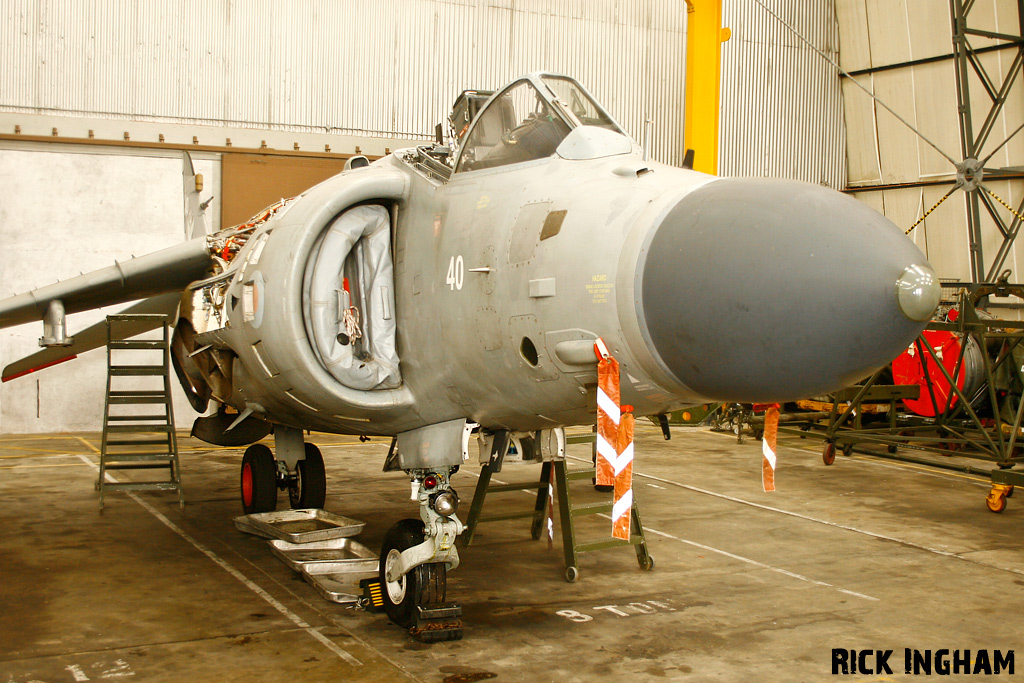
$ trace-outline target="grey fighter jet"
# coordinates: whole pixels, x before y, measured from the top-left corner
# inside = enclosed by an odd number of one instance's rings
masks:
[[[0,301],[0,327],[43,320],[46,349],[5,369],[5,379],[104,343],[95,331],[67,337],[65,314],[140,299],[134,310],[173,314],[175,367],[195,410],[211,413],[196,420],[194,434],[214,444],[248,446],[242,461],[243,506],[248,513],[274,509],[278,490],[287,488],[294,507],[319,507],[325,496],[323,460],[302,431],[396,437],[386,467],[407,471],[420,505],[420,519],[400,521],[385,537],[381,565],[387,614],[400,625],[411,624],[418,601],[443,602],[444,576],[460,561],[453,542],[463,529],[449,477],[470,458],[471,441],[480,441],[483,454],[513,438],[539,454],[557,453],[564,445],[563,427],[595,422],[596,340],[601,337],[621,366],[622,401],[643,416],[709,401],[776,402],[820,394],[854,383],[891,360],[917,337],[937,306],[940,286],[923,254],[889,221],[851,198],[825,188],[791,181],[721,178],[653,162],[578,82],[562,75],[531,74],[490,95],[463,93],[450,119],[450,142],[397,151],[373,163],[356,157],[344,172],[234,228]],[[256,442],[273,431],[277,453]]]

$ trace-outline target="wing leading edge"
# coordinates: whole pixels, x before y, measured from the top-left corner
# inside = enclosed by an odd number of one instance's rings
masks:
[[[75,277],[0,301],[0,329],[43,319],[53,301],[61,302],[65,312],[72,313],[183,290],[188,284],[205,276],[213,263],[205,238],[197,238],[174,246]]]

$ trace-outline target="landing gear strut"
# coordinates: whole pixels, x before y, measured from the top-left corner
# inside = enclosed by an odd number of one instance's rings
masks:
[[[410,519],[401,520],[386,533],[378,566],[386,614],[394,623],[409,630],[412,636],[424,643],[462,639],[461,610],[456,604],[446,602],[446,572],[460,564],[454,541],[464,528],[455,514],[458,507],[458,496],[449,483],[449,477],[456,468],[446,468],[442,471],[428,470],[410,471],[414,496],[420,503],[420,520]]]
[[[301,431],[293,428],[277,427],[275,434],[278,460],[268,446],[260,443],[252,444],[247,448],[243,457],[241,472],[241,492],[243,511],[247,514],[271,512],[277,508],[277,490],[287,490],[290,505],[293,509],[322,508],[326,497],[326,477],[322,453],[314,444],[304,443]]]

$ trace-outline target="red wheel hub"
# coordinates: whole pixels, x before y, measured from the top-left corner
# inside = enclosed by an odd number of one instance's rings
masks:
[[[244,463],[242,469],[241,485],[243,502],[246,507],[252,505],[253,493],[252,469],[249,463]]]

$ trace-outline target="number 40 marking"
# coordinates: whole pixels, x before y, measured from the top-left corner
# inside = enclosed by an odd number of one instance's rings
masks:
[[[458,255],[451,258],[448,268],[445,284],[449,285],[451,290],[461,290],[463,286],[464,276],[464,261],[462,255]]]

